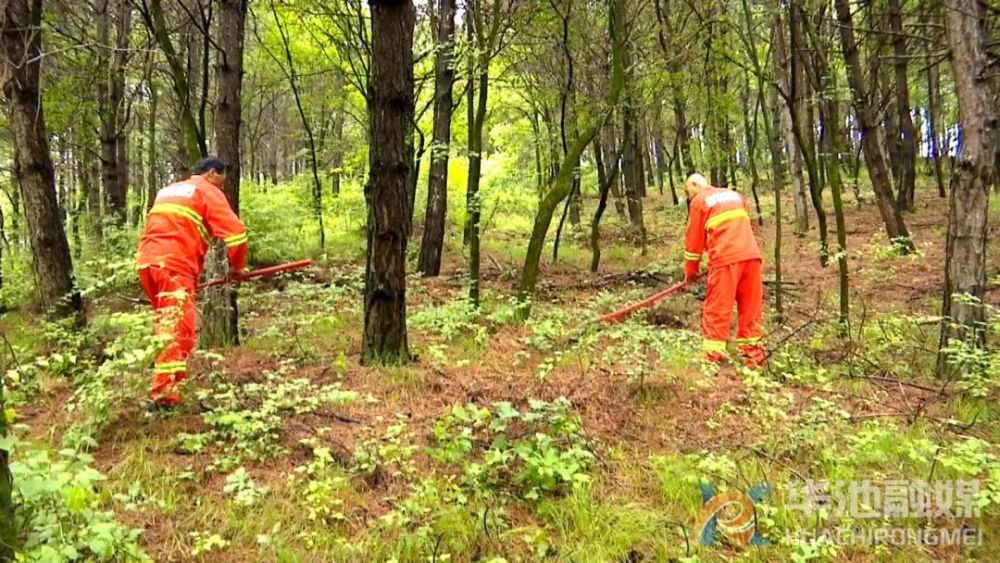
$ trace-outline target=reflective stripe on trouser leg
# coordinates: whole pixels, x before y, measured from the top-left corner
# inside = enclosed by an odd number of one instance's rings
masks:
[[[727,346],[727,342],[707,339],[703,339],[702,348],[703,352],[708,353],[725,353]]]
[[[735,296],[738,314],[737,331],[737,342],[741,344],[759,345],[763,330],[763,306],[764,290],[762,276],[762,260],[749,260],[738,263],[739,271]]]
[[[738,315],[737,328],[737,338],[736,342],[746,365],[755,368],[763,366],[766,359],[766,351],[762,344],[763,325],[762,327],[764,290],[762,276],[762,260],[751,260],[740,263],[741,270],[737,286],[736,298]]]
[[[164,348],[157,357],[150,392],[151,398],[174,404],[180,401],[180,397],[173,392],[176,385],[185,379],[187,370],[187,360],[194,345],[196,333],[195,280],[161,268],[147,268],[140,272],[140,277],[153,305],[156,320],[156,333],[168,338]]]
[[[710,268],[708,274],[707,293],[703,308],[702,327],[702,333],[705,343],[713,342],[722,344],[721,349],[716,351],[724,352],[729,336],[733,310],[736,296],[737,277],[732,264],[727,266]],[[718,347],[718,344],[712,345]]]

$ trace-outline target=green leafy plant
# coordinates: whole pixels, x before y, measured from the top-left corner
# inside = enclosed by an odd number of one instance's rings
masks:
[[[412,475],[416,470],[413,458],[414,454],[419,450],[419,446],[412,445],[413,435],[408,431],[405,419],[401,416],[397,423],[389,426],[383,434],[369,437],[360,440],[356,443],[351,462],[351,469],[356,472],[371,475],[387,475],[391,476]]]
[[[206,531],[204,532],[192,532],[189,534],[193,543],[191,553],[192,556],[196,556],[223,550],[230,546],[230,542],[219,535],[211,532]]]
[[[100,486],[105,477],[92,467],[93,458],[86,454],[64,449],[53,456],[49,451],[7,437],[3,449],[16,454],[16,461],[11,462],[10,469],[21,503],[17,515],[19,528],[25,531],[26,539],[19,556],[28,561],[124,560],[135,561],[152,561],[139,546],[138,542],[141,531],[130,528],[116,521],[112,513],[104,510]]]
[[[471,338],[474,343],[479,346],[486,346],[488,339],[486,328],[478,323],[479,309],[466,297],[459,297],[440,306],[432,306],[417,311],[409,317],[408,322],[410,328],[434,331],[442,340],[451,341],[459,337]]]
[[[236,503],[241,506],[246,507],[250,507],[255,505],[269,493],[269,487],[259,485],[252,479],[243,467],[239,467],[226,478],[226,483],[223,488],[223,492],[233,496]]]
[[[530,400],[524,413],[518,410],[510,403],[500,401],[489,408],[473,404],[455,406],[435,423],[433,432],[434,442],[428,452],[434,459],[462,467],[462,482],[472,495],[506,490],[535,501],[544,494],[558,491],[589,481],[588,470],[595,456],[568,401],[562,397],[553,402]]]
[[[197,434],[182,434],[178,436],[178,448],[191,454],[200,451],[210,443],[222,447],[223,455],[218,458],[213,468],[224,471],[235,466],[242,460],[259,460],[280,455],[285,452],[279,445],[279,433],[284,424],[284,415],[289,414],[301,415],[315,412],[325,406],[348,404],[358,398],[356,393],[341,390],[339,383],[319,386],[304,378],[289,378],[292,367],[291,362],[285,362],[275,371],[266,371],[262,382],[239,385],[223,382],[211,389],[199,391],[198,399],[211,405],[211,410],[202,414],[202,419],[211,428],[208,432]]]

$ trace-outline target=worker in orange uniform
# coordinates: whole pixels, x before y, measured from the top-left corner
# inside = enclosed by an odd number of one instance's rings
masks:
[[[248,240],[245,227],[230,205],[222,189],[228,165],[218,158],[205,158],[196,163],[191,177],[160,189],[149,212],[138,250],[138,278],[154,309],[157,335],[169,336],[169,341],[157,358],[149,397],[157,406],[174,407],[182,401],[175,387],[186,378],[187,361],[196,339],[196,315],[195,302],[197,281],[202,274],[204,257],[214,239],[221,239],[227,248],[233,278],[239,278],[246,266]]]
[[[708,270],[707,295],[704,305],[702,325],[704,359],[718,364],[725,360],[734,303],[738,311],[737,344],[747,367],[762,367],[767,355],[761,344],[763,305],[762,256],[752,229],[748,201],[740,194],[732,190],[712,187],[703,175],[693,174],[685,181],[685,188],[690,204],[685,247],[685,280],[692,281],[699,276],[702,253],[708,252]]]

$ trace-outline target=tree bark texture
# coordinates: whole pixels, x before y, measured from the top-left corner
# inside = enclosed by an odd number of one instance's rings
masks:
[[[454,51],[456,0],[439,0],[435,61],[435,86],[433,116],[433,127],[425,220],[417,269],[426,277],[434,277],[440,274],[446,224],[449,159],[453,102],[453,88],[455,80]]]
[[[56,195],[55,176],[49,148],[40,88],[40,67],[42,59],[41,34],[42,0],[7,0],[0,24],[0,46],[4,58],[0,80],[4,95],[10,103],[10,126],[16,153],[14,166],[15,176],[20,187],[33,255],[33,268],[42,306],[62,317],[82,311],[82,299],[74,287],[72,263],[69,245],[60,221],[60,213]]]
[[[983,303],[986,284],[987,224],[991,177],[994,166],[993,144],[997,118],[990,98],[996,85],[989,82],[986,50],[982,27],[983,5],[976,0],[945,0],[945,25],[949,44],[962,131],[962,146],[951,181],[948,229],[946,244],[945,284],[942,311],[946,321],[942,326],[942,348],[954,337],[980,346],[985,344],[985,311]],[[968,295],[971,299],[955,297]]]
[[[380,148],[370,152],[370,175],[368,189],[368,241],[364,299],[364,331],[361,360],[366,364],[381,363],[401,364],[409,361],[406,321],[406,249],[407,185],[412,161],[407,151],[407,140],[414,114],[413,40],[415,19],[415,10],[412,0],[370,0],[372,15],[372,71],[369,89],[373,146]]]

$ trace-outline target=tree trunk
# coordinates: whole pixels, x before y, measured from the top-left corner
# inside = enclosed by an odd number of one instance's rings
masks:
[[[645,253],[646,241],[646,233],[644,223],[642,193],[645,180],[640,152],[642,148],[639,138],[637,110],[631,65],[631,47],[627,41],[622,45],[622,55],[626,71],[626,79],[624,97],[621,113],[623,127],[622,131],[624,147],[624,188],[628,211],[633,234],[639,243],[643,253]]]
[[[861,132],[865,158],[881,216],[890,240],[905,252],[912,251],[914,247],[901,214],[894,199],[886,165],[878,140],[878,128],[864,83],[850,10],[850,0],[835,0],[842,48],[847,68],[847,74],[854,101],[854,106],[859,128]]]
[[[108,213],[116,225],[123,226],[127,215],[128,166],[123,159],[127,142],[125,107],[125,77],[131,22],[131,7],[126,0],[101,0],[97,25],[99,41],[104,45],[116,45],[110,60],[102,61],[102,76],[97,80],[100,123],[101,151],[102,180]]]
[[[136,228],[140,223],[145,208],[144,203],[146,179],[145,177],[147,169],[146,166],[147,159],[153,159],[152,153],[147,154],[147,143],[144,135],[138,133],[134,147],[134,154],[125,161],[129,163],[135,163],[135,173],[130,175],[136,188],[132,203],[129,209],[129,223],[132,228]],[[136,115],[138,121],[141,115],[141,112]]]
[[[909,210],[914,209],[917,146],[916,139],[916,131],[911,116],[907,72],[907,57],[906,38],[903,32],[901,0],[888,0],[888,14],[890,29],[893,36],[892,40],[896,83],[896,108],[900,137],[899,141],[901,173],[897,204],[900,209]]]
[[[757,127],[760,105],[760,99],[755,100],[752,112],[749,106],[750,88],[749,75],[745,80],[745,86],[741,94],[741,103],[744,116],[744,127],[746,151],[745,159],[749,168],[751,180],[751,190],[757,215],[757,225],[763,226],[763,218],[758,191],[758,186],[760,179],[756,163],[757,147]]]
[[[609,169],[605,168],[601,157],[597,156],[598,162],[599,199],[591,227],[591,241],[592,257],[590,271],[596,273],[599,268],[601,257],[600,234],[600,222],[606,209],[608,196],[612,182],[619,173],[620,164],[622,155],[619,150]],[[603,148],[600,144],[600,135],[597,134],[594,141],[595,155],[601,155]]]
[[[362,347],[362,363],[367,364],[403,364],[409,361],[406,321],[406,250],[407,182],[410,172],[411,160],[406,147],[414,113],[413,41],[415,18],[415,10],[412,0],[370,0],[372,19],[372,45],[371,78],[369,87],[372,141],[380,149],[370,151],[370,175],[368,185],[368,241],[364,299],[364,333]]]
[[[983,76],[987,73],[987,57],[982,23],[984,5],[976,0],[945,0],[945,26],[951,51],[951,58],[962,131],[962,146],[951,182],[942,316],[947,320],[942,324],[941,349],[945,349],[953,338],[981,347],[985,345],[985,311],[984,304],[986,281],[987,226],[991,176],[993,172],[993,151],[995,116],[990,97],[995,91],[996,85]]]
[[[469,173],[467,187],[467,208],[466,229],[469,234],[469,268],[470,298],[474,304],[478,306],[480,297],[480,272],[481,198],[480,189],[484,126],[487,113],[487,102],[489,83],[488,58],[481,58],[479,63],[477,91],[474,122],[470,125],[469,140],[472,149],[469,159]]]
[[[193,103],[189,81],[188,72],[169,35],[169,31],[163,11],[162,0],[148,0],[148,10],[142,12],[147,27],[150,31],[167,60],[173,87],[179,106],[179,117],[184,140],[184,148],[189,162],[193,162],[207,155],[207,145],[205,137],[205,131],[199,128],[194,116]]]
[[[828,64],[827,55],[831,50],[824,44],[818,45],[816,58],[817,72],[821,87],[821,104],[820,109],[821,121],[824,125],[824,139],[828,148],[825,159],[827,172],[827,178],[831,189],[837,233],[838,246],[836,255],[839,273],[839,336],[848,336],[849,320],[849,288],[847,236],[842,197],[842,183],[840,155],[843,151],[844,136],[841,131],[841,122],[838,109],[838,100],[831,94],[837,91],[836,76]]]
[[[19,532],[15,513],[14,490],[13,478],[10,469],[10,451],[6,449],[0,449],[0,561],[13,561],[15,557],[15,550],[19,544]],[[0,412],[7,413],[7,408],[5,383],[0,379]],[[6,415],[0,418],[0,437],[7,438],[9,434],[9,425]],[[2,287],[2,278],[0,278],[0,287]]]
[[[622,149],[616,152],[612,149],[616,141],[615,131],[613,126],[607,126],[603,128],[604,132],[599,134],[606,134],[605,141],[601,142],[605,150],[604,155],[605,167],[606,171],[612,168],[617,172],[613,174],[607,173],[611,183],[610,190],[610,195],[614,200],[616,213],[620,220],[627,221],[628,217],[621,186],[622,173],[621,172],[622,166],[620,161],[623,157],[623,140],[619,145]]]
[[[609,97],[610,107],[596,123],[585,128],[579,137],[574,141],[551,183],[551,187],[540,201],[526,252],[518,287],[520,304],[519,317],[526,320],[530,314],[531,302],[538,279],[540,261],[545,241],[555,210],[561,201],[569,196],[572,186],[573,170],[585,148],[594,138],[610,117],[613,108],[618,102],[625,83],[624,45],[625,39],[625,0],[611,0],[611,9],[609,13],[609,27],[611,32],[613,68],[611,91]]]
[[[73,141],[77,147],[73,152],[72,165],[75,170],[75,176],[74,189],[72,195],[70,238],[73,258],[79,260],[82,255],[83,244],[80,229],[83,214],[85,193],[84,183],[86,182],[85,171],[79,148],[83,146],[77,130],[74,130]],[[7,239],[0,238],[0,242]]]
[[[536,190],[538,193],[539,200],[543,196],[545,180],[543,169],[542,154],[541,146],[543,142],[540,129],[538,115],[538,111],[533,111],[530,118],[533,134],[533,144],[535,167]]]
[[[787,104],[783,107],[775,109],[781,119],[782,129],[775,131],[776,135],[783,132],[788,158],[795,218],[794,235],[801,237],[809,231],[809,217],[805,194],[806,190],[803,172],[802,156],[795,139],[793,121],[791,115],[793,104]],[[790,58],[787,54],[786,39],[785,32],[780,17],[775,17],[775,32],[773,50],[773,60],[775,76],[779,77],[782,88],[790,92],[791,86],[789,67]]]
[[[59,215],[61,227],[65,230],[68,222],[69,201],[68,194],[68,177],[71,173],[71,167],[68,160],[65,138],[61,137],[56,139],[56,144],[58,156],[58,166],[55,170],[56,175],[57,197],[57,204],[59,208]]]
[[[490,65],[502,33],[501,2],[494,2],[490,7],[490,17],[487,24],[486,2],[473,2],[468,5],[467,27],[470,40],[476,48],[469,58],[470,83],[469,112],[469,172],[467,186],[467,209],[465,230],[469,247],[469,298],[477,308],[480,301],[481,220],[482,200],[480,192],[481,172],[484,146],[483,140],[488,104]]]
[[[775,287],[775,307],[776,319],[780,324],[783,320],[782,262],[781,260],[783,220],[782,203],[782,191],[785,184],[785,169],[782,157],[782,123],[781,110],[776,89],[770,88],[768,102],[771,109],[771,117],[769,122],[766,115],[764,119],[765,133],[768,139],[774,192],[775,218],[774,253]]]
[[[822,205],[820,188],[819,171],[813,139],[813,121],[803,119],[803,78],[806,59],[806,50],[802,35],[803,17],[801,7],[793,3],[789,15],[790,40],[791,50],[789,107],[794,137],[804,160],[808,177],[809,190],[816,214],[820,240],[820,263],[825,267],[829,260],[828,236],[825,212]]]
[[[929,66],[927,70],[929,108],[928,113],[928,134],[935,179],[937,184],[939,197],[946,198],[946,192],[939,144],[940,134],[939,128],[941,123],[941,105],[940,72],[939,64],[935,63]]]
[[[332,138],[332,145],[330,158],[331,174],[331,194],[334,199],[338,198],[341,192],[344,161],[346,149],[345,150],[344,127],[347,116],[346,108],[347,104],[346,98],[348,94],[344,88],[346,79],[343,72],[338,70],[334,72],[332,83],[333,94],[337,99],[335,103],[331,134]],[[249,152],[253,156],[253,146]]]
[[[215,143],[218,156],[229,165],[223,189],[232,208],[238,215],[240,207],[241,159],[241,133],[242,91],[245,26],[247,11],[247,0],[219,0],[218,46],[220,50],[216,84],[217,94],[215,109]],[[206,291],[200,339],[208,347],[239,345],[239,320],[236,288],[232,286],[225,285]],[[217,240],[206,264],[206,276],[212,279],[225,277],[229,271],[226,246]]]
[[[312,182],[313,209],[317,222],[319,233],[319,244],[321,249],[325,248],[325,230],[322,183],[320,178],[316,143],[312,127],[304,109],[300,90],[298,74],[291,51],[289,34],[282,23],[275,5],[275,0],[271,0],[270,5],[282,43],[287,67],[286,74],[300,119],[306,136]]]
[[[417,192],[419,180],[419,173],[422,161],[426,148],[426,138],[419,126],[415,121],[411,125],[411,130],[408,136],[407,147],[407,151],[411,156],[410,174],[407,183],[407,205],[406,232],[408,237],[412,234]]]
[[[159,187],[157,161],[159,157],[157,146],[157,115],[159,95],[156,84],[151,76],[147,83],[150,91],[149,120],[147,124],[149,155],[148,168],[146,180],[146,211],[152,208],[155,201],[156,193]]]
[[[0,26],[0,45],[4,51],[3,92],[10,105],[10,128],[16,153],[14,165],[15,174],[22,196],[32,249],[35,280],[44,307],[60,316],[73,315],[82,312],[82,302],[79,292],[74,288],[72,262],[67,238],[59,220],[59,208],[57,203],[54,170],[50,154],[40,90],[40,69],[42,54],[40,29],[42,12],[42,0],[7,0]]]
[[[455,80],[454,53],[456,0],[437,0],[439,4],[438,15],[439,20],[436,32],[435,79],[433,126],[427,199],[424,228],[417,268],[426,277],[437,277],[440,273],[446,225],[449,156],[451,137],[451,120],[453,108],[453,88]]]

